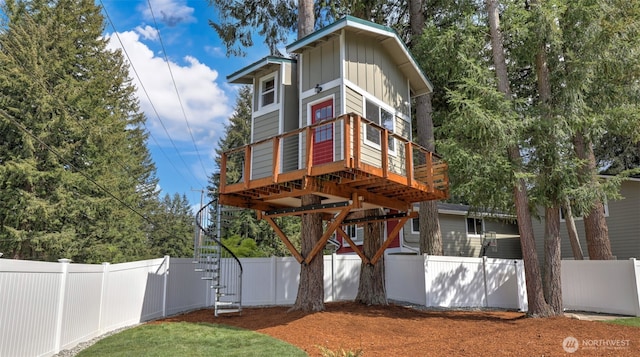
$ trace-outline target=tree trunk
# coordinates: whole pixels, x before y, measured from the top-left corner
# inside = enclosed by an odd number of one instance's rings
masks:
[[[524,265],[528,300],[528,314],[532,316],[543,317],[553,314],[551,310],[544,299],[542,283],[536,249],[525,181],[519,178],[514,185],[513,192]],[[510,99],[511,95],[501,33],[499,29],[499,20],[497,0],[486,0],[489,21],[493,60],[496,72],[498,90],[505,94],[506,99]],[[507,153],[514,170],[519,170],[522,160],[518,145],[507,148]]]
[[[384,276],[384,256],[374,265],[362,263],[361,267],[358,291],[355,301],[367,305],[387,305],[386,290]],[[366,257],[372,258],[382,245],[383,239],[383,224],[380,222],[365,223],[364,235],[363,252]],[[380,215],[379,209],[371,209],[365,211],[365,216],[375,216]]]
[[[295,303],[290,310],[299,310],[307,312],[324,311],[324,268],[323,255],[318,253],[308,265],[302,263],[300,273],[300,282],[298,287],[298,291]],[[301,234],[301,255],[306,258],[312,250],[316,243],[322,237],[322,214],[314,213],[302,215]],[[303,206],[322,203],[320,197],[315,195],[305,195],[301,197]]]
[[[561,257],[560,234],[560,218],[558,212],[558,207],[547,207],[545,210],[545,234],[544,243],[545,253],[544,258],[545,262],[543,283],[545,299],[554,314],[559,315],[563,314],[563,310],[561,284]]]
[[[575,260],[583,260],[584,256],[579,239],[570,203],[568,199],[566,199],[563,208],[564,215],[568,234],[572,250],[573,255]]]
[[[545,299],[553,314],[558,315],[563,314],[561,280],[560,220],[559,211],[561,197],[564,193],[554,190],[547,190],[547,206],[545,210],[544,265],[543,287]],[[547,63],[546,42],[540,42],[535,60],[538,93],[542,125],[546,123],[548,128],[552,128],[554,119],[550,112],[551,96],[551,88],[549,68]],[[538,149],[542,151],[544,166],[541,171],[544,183],[548,185],[555,185],[553,170],[560,164],[560,156],[555,145],[544,145]],[[547,141],[553,144],[557,141],[554,131],[547,133]]]
[[[315,19],[314,10],[314,1],[310,0],[299,0],[298,5],[298,33],[297,38],[300,39],[313,32],[314,28]]]
[[[420,202],[419,216],[420,226],[420,254],[439,255],[443,255],[443,249],[442,236],[439,221],[437,205],[435,201]],[[416,97],[415,103],[416,107],[416,116],[417,142],[431,152],[435,152],[435,140],[432,113],[431,93]],[[411,33],[414,41],[422,35],[425,21],[423,10],[423,0],[410,0],[409,4]]]
[[[420,247],[420,254],[437,255],[444,255],[443,248],[442,237],[439,223],[437,203],[436,201],[428,201],[424,202],[420,202],[419,215]]]
[[[584,216],[585,236],[590,260],[608,260],[613,259],[608,232],[608,227],[605,217],[604,206],[601,200],[596,201],[592,210]],[[586,139],[581,132],[577,132],[574,136],[574,149],[578,158],[585,163],[582,169],[582,176],[586,178],[588,184],[595,190],[599,189],[598,179],[596,173],[596,160],[590,140]]]

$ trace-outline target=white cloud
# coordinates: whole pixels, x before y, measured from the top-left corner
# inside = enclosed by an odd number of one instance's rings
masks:
[[[186,0],[150,0],[151,6],[153,13],[149,7],[149,3],[145,1],[144,5],[140,5],[139,9],[142,13],[145,19],[152,22],[155,16],[156,21],[159,21],[171,27],[175,26],[180,23],[185,23],[196,22],[196,19],[193,15],[195,9],[186,5]]]
[[[222,47],[212,46],[205,46],[204,48],[205,52],[213,57],[225,57],[226,55],[225,51]]]
[[[143,39],[155,41],[159,39],[159,35],[158,30],[151,26],[147,25],[143,27],[138,25],[135,29],[136,32],[141,35]]]
[[[175,88],[165,58],[157,57],[140,39],[140,35],[132,30],[118,34],[120,39],[139,77],[136,77],[134,71],[130,69],[130,74],[137,89],[137,95],[140,100],[141,108],[147,116],[147,126],[158,141],[163,141],[168,137],[162,125],[163,123],[174,142],[191,142],[191,136],[185,120],[185,114],[193,135],[200,148],[216,145],[218,137],[224,132],[224,124],[232,111],[228,104],[229,98],[216,82],[219,73],[191,56],[185,56],[183,64],[169,61],[175,82]],[[120,42],[114,39],[108,44],[111,49],[120,48]],[[147,93],[143,92],[143,85]],[[180,97],[179,101],[176,87]]]

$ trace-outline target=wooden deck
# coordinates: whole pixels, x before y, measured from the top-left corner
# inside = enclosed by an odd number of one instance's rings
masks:
[[[410,213],[413,202],[444,199],[448,197],[448,185],[447,164],[437,155],[355,114],[346,114],[339,117],[222,153],[220,180],[220,203],[233,206],[254,209],[267,214],[294,214],[305,211],[301,206],[301,195],[312,194],[322,196],[323,211],[330,212],[340,211],[340,207],[331,207],[340,202],[348,202],[351,209],[387,208]],[[334,123],[335,140],[340,140],[340,152],[334,153],[340,160],[313,166],[313,147],[315,127]],[[302,169],[283,171],[282,146],[286,138],[296,137],[299,142],[304,144]],[[271,172],[259,178],[249,178],[254,166],[252,152],[258,147],[272,147],[270,159]],[[377,130],[380,134],[380,149],[374,150],[364,142],[364,130]],[[244,177],[233,179],[226,174],[230,165],[241,165]],[[389,142],[393,137],[395,153],[389,153]]]

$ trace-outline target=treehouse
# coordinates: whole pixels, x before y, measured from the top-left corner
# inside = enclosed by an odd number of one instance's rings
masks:
[[[295,59],[271,56],[266,57],[228,76],[229,83],[253,85],[251,144],[222,153],[219,198],[221,204],[254,209],[269,222],[301,263],[311,261],[316,250],[308,257],[301,257],[272,219],[279,216],[321,212],[328,222],[326,231],[316,249],[320,250],[335,231],[347,241],[351,241],[342,227],[372,221],[396,220],[398,229],[388,233],[387,241],[396,236],[406,220],[416,215],[411,209],[414,202],[443,199],[448,196],[447,165],[439,156],[412,142],[411,98],[432,92],[432,87],[401,40],[392,29],[348,16],[287,46],[287,50]],[[320,205],[302,206],[301,196],[312,194],[322,197]],[[385,213],[376,217],[363,217],[360,211],[371,208],[383,208]],[[239,177],[232,177],[231,172],[243,172]]]

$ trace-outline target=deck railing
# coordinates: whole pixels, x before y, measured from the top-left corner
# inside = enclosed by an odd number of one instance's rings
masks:
[[[409,186],[424,185],[425,189],[448,191],[447,164],[440,156],[373,122],[356,114],[346,114],[224,152],[221,157],[220,189],[222,193],[255,187],[290,181],[303,175],[316,176],[332,173],[347,169],[363,170],[377,176],[404,182]],[[314,142],[317,129],[333,124],[334,160],[328,163],[314,164]],[[298,165],[291,165],[291,157],[287,157],[287,165],[283,165],[283,152],[292,153],[292,147],[283,147],[283,142],[295,142],[295,160],[299,160]],[[285,140],[296,136],[298,140]]]

